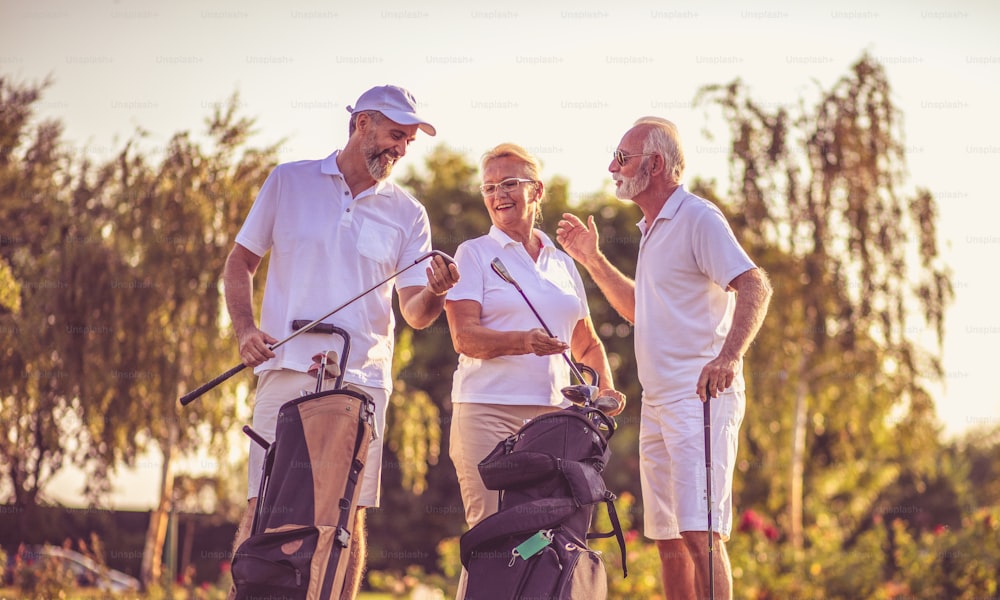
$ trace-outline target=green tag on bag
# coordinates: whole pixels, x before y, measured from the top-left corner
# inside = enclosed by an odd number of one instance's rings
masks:
[[[526,560],[539,552],[547,546],[551,544],[553,535],[551,530],[540,530],[512,550],[512,558],[509,564],[512,566],[516,557]]]

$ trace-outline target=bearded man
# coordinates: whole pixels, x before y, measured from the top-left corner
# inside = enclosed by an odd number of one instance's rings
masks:
[[[253,428],[267,440],[273,441],[279,407],[315,387],[315,378],[307,373],[313,356],[330,349],[327,335],[302,335],[272,351],[270,345],[292,333],[293,320],[311,320],[410,265],[431,250],[431,231],[425,206],[386,178],[420,130],[434,137],[436,129],[417,114],[415,98],[404,88],[388,85],[367,90],[350,111],[349,138],[344,148],[321,160],[307,160],[277,165],[264,183],[235,241],[224,270],[225,298],[243,362],[259,375],[253,411]],[[383,433],[392,379],[390,371],[394,339],[392,288],[396,289],[403,319],[416,330],[429,326],[442,312],[446,293],[459,279],[457,268],[435,255],[425,274],[413,269],[339,311],[334,324],[349,332],[352,345],[343,381],[357,386],[374,399],[377,435],[370,444],[364,468],[342,599],[356,597],[366,558],[365,507],[378,507]],[[250,444],[247,505],[234,542],[234,551],[249,536],[262,473],[264,451],[256,444]],[[271,252],[259,328],[255,322],[252,303],[253,277],[264,255]]]
[[[665,119],[644,116],[623,135],[610,164],[618,198],[636,203],[644,217],[637,225],[642,233],[634,282],[613,266],[601,252],[593,215],[586,224],[568,212],[558,224],[557,238],[567,253],[584,266],[615,309],[633,325],[638,376],[642,387],[639,453],[645,536],[657,542],[666,599],[706,598],[710,589],[710,572],[717,598],[732,598],[730,565],[725,546],[732,528],[732,484],[740,428],[746,405],[742,359],[764,321],[772,290],[764,271],[754,264],[737,241],[722,212],[714,204],[683,189],[684,155],[675,125]],[[710,426],[711,446],[705,446],[704,434]],[[711,489],[711,528],[706,496]],[[710,399],[710,415],[706,418],[703,403]],[[711,468],[705,465],[711,447]],[[711,470],[711,486],[705,485]]]

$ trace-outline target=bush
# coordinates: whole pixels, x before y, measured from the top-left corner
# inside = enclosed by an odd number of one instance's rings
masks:
[[[50,556],[41,556],[36,559],[29,559],[25,549],[22,545],[14,559],[13,570],[13,584],[22,594],[22,598],[46,600],[58,598],[65,598],[67,590],[72,590],[76,584],[74,575],[64,563]]]
[[[998,575],[1000,562],[1000,508],[982,509],[963,519],[962,527],[956,531],[941,527],[912,536],[901,521],[894,521],[891,525],[893,540],[894,579],[906,586],[907,591],[925,597],[948,598],[956,600],[969,600],[981,598],[995,598],[1000,590]]]

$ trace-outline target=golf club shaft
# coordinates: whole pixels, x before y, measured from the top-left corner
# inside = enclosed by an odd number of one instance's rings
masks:
[[[537,319],[545,331],[551,338],[556,338],[537,311],[528,299],[521,288],[517,287],[518,291]],[[581,384],[586,385],[587,383],[579,369],[565,351],[561,353],[574,375]]]
[[[552,338],[556,337],[552,332],[525,294],[520,286],[507,269],[499,257],[495,257],[491,263],[491,267],[497,275],[514,287],[522,297],[548,335]],[[587,383],[576,365],[566,353],[561,353],[574,375],[581,384],[587,385]]]
[[[425,260],[434,256],[440,256],[448,264],[454,264],[454,259],[445,253],[435,250],[422,255],[409,265],[391,275],[310,323],[295,331],[290,335],[270,346],[271,351],[276,349],[311,329],[323,321],[364,296],[385,284]],[[187,405],[200,396],[237,374],[245,368],[246,364],[239,364],[180,398],[181,405]]]
[[[711,388],[706,386],[706,398],[703,404],[703,414],[706,472],[707,523],[708,547],[708,569],[709,599],[714,600],[714,540],[712,510],[712,462],[711,439]]]

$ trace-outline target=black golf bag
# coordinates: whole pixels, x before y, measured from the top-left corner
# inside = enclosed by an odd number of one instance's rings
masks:
[[[549,599],[582,598],[590,600],[605,598],[607,593],[607,577],[603,561],[587,544],[589,538],[616,536],[622,555],[623,570],[627,577],[624,540],[613,502],[616,496],[605,488],[602,472],[610,456],[608,441],[615,429],[615,421],[594,407],[573,406],[537,417],[501,443],[477,466],[487,488],[501,491],[499,511],[487,517],[463,535],[460,542],[461,562],[468,572],[467,600],[541,598]],[[606,503],[613,531],[605,533],[589,533],[595,506],[599,502]]]
[[[349,335],[340,328],[325,325],[319,332],[338,333],[345,341],[334,390],[321,391],[323,381],[332,375],[327,369],[325,357],[319,372],[316,392],[286,403],[279,409],[274,442],[269,444],[247,427],[243,430],[266,449],[263,474],[250,536],[234,553],[232,573],[238,599],[325,599],[339,597],[344,582],[361,476],[373,430],[373,401],[366,394],[341,387],[349,349]]]

